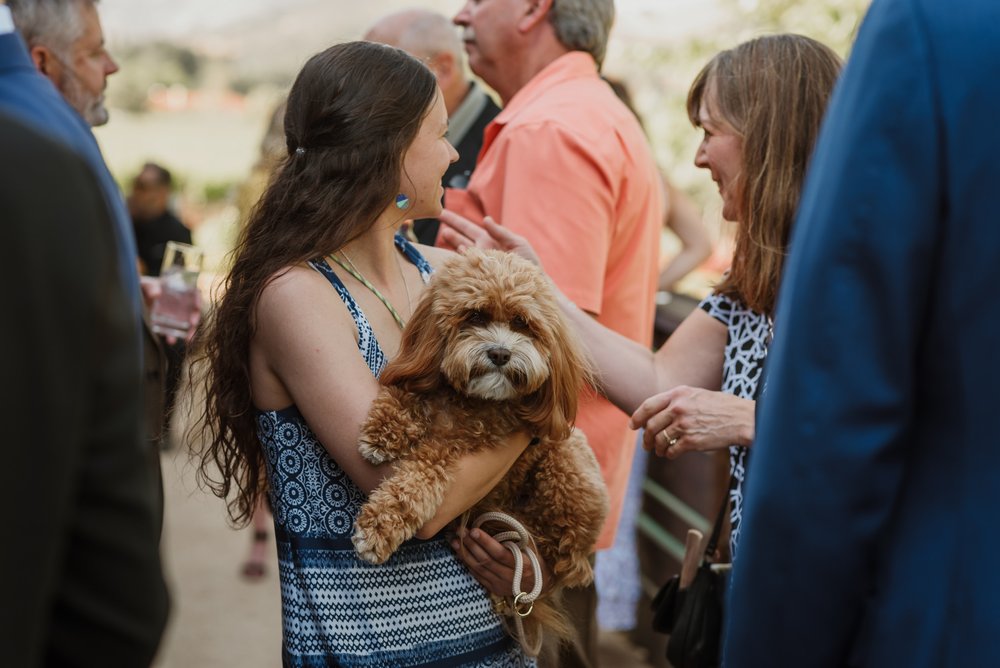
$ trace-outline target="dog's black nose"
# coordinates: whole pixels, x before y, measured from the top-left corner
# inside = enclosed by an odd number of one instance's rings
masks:
[[[501,347],[492,347],[487,352],[489,359],[497,366],[504,366],[509,362],[511,355],[508,349]]]

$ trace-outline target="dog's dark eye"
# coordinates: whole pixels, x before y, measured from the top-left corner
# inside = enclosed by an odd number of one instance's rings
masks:
[[[529,326],[527,320],[519,315],[512,318],[510,322],[511,327],[515,330],[522,331],[527,330]]]
[[[466,322],[472,325],[479,326],[487,324],[488,318],[484,312],[480,310],[471,310],[466,317]]]

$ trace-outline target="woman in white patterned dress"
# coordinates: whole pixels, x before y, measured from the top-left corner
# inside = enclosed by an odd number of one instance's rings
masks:
[[[506,633],[486,593],[456,558],[441,530],[491,489],[528,444],[528,435],[516,435],[506,447],[465,457],[438,513],[384,564],[373,565],[359,559],[350,540],[354,520],[367,493],[377,486],[391,465],[373,466],[360,456],[357,445],[360,426],[378,390],[377,376],[400,343],[403,324],[412,313],[432,269],[448,252],[410,244],[396,232],[403,219],[435,216],[440,211],[442,174],[457,155],[445,137],[447,117],[441,92],[426,65],[398,50],[366,41],[336,45],[310,59],[298,76],[288,98],[284,124],[288,155],[263,195],[237,243],[225,293],[212,316],[201,351],[205,369],[207,443],[199,471],[228,502],[234,522],[248,521],[259,498],[266,493],[273,510],[281,580],[283,621],[282,663],[286,666],[453,666],[506,667],[535,665]]]
[[[758,38],[716,55],[698,74],[689,92],[687,105],[690,121],[705,132],[694,161],[698,167],[709,170],[720,191],[723,218],[738,223],[733,263],[720,284],[655,353],[607,329],[560,295],[562,305],[581,333],[599,369],[602,388],[612,402],[632,415],[632,428],[644,428],[644,447],[670,459],[687,452],[730,448],[731,469],[736,483],[731,492],[732,550],[738,545],[743,484],[748,450],[754,439],[755,392],[770,341],[773,311],[784,258],[806,168],[828,99],[841,67],[840,59],[826,46],[803,36],[786,34]],[[446,211],[441,220],[453,228],[445,239],[457,248],[466,243],[507,248],[537,261],[528,243],[500,226],[487,222],[486,233]],[[469,565],[487,582],[490,577],[470,559],[482,559],[488,554],[499,560],[507,559],[487,537],[471,549]]]

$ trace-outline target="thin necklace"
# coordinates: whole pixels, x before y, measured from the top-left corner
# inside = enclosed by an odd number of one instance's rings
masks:
[[[393,317],[400,329],[404,328],[405,322],[397,311],[383,294],[368,280],[364,277],[350,258],[342,248],[340,252],[347,262],[346,266],[335,254],[331,254],[329,257],[373,293],[384,305]],[[412,314],[412,303],[408,286],[404,277],[397,253],[395,258],[400,277],[402,281],[407,298],[408,306]]]

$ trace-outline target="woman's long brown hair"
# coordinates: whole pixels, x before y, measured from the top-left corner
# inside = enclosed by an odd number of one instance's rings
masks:
[[[707,95],[711,113],[726,121],[742,138],[742,197],[738,204],[740,216],[731,268],[716,289],[760,313],[773,313],[786,251],[807,168],[824,113],[841,68],[841,60],[831,49],[816,41],[800,35],[782,34],[757,38],[716,55],[697,76],[690,89],[687,102],[688,115],[694,126],[699,127],[699,107]]]
[[[249,351],[255,328],[255,308],[265,285],[290,267],[330,254],[367,231],[399,193],[403,157],[435,99],[438,90],[434,76],[423,64],[398,49],[367,42],[338,44],[310,58],[296,79],[288,97],[284,123],[288,154],[253,211],[234,248],[223,295],[196,339],[192,382],[202,385],[206,402],[200,418],[190,432],[197,457],[199,479],[226,502],[231,520],[238,525],[246,524],[266,486],[263,453],[257,434],[257,416],[251,389]]]

